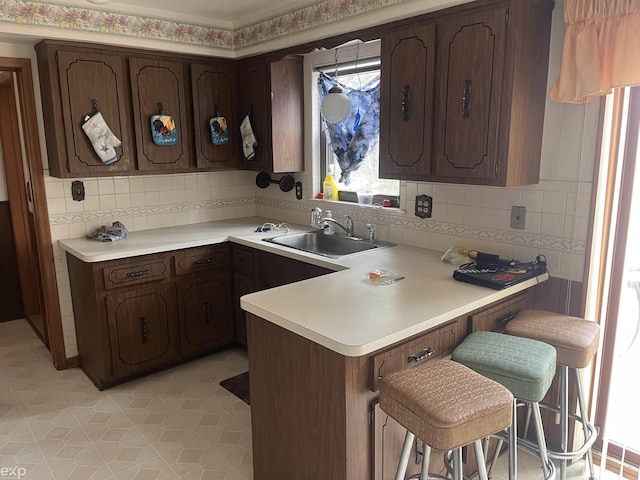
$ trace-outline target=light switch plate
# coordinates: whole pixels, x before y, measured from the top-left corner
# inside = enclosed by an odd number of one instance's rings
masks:
[[[512,206],[511,217],[511,228],[516,229],[524,230],[525,228],[526,207],[522,206]]]

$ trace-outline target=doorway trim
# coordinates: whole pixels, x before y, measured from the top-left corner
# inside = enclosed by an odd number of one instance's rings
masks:
[[[49,346],[54,366],[59,370],[71,366],[66,358],[54,258],[47,203],[37,118],[31,59],[0,57],[0,70],[4,71],[15,72],[18,99],[21,115],[21,126],[24,138],[24,153],[29,171],[35,228],[35,244],[38,251],[38,262],[42,295],[43,316],[47,326]],[[4,163],[17,160],[5,158]],[[23,184],[22,189],[26,192],[26,188]],[[20,158],[20,169],[23,163]]]

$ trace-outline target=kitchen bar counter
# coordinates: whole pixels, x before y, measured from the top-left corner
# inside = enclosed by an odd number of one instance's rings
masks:
[[[58,241],[61,248],[85,262],[94,262],[124,258],[230,241],[334,270],[335,273],[244,296],[241,303],[243,309],[345,356],[361,356],[435,327],[451,319],[500,300],[532,286],[549,277],[545,275],[501,291],[461,283],[452,278],[453,266],[440,261],[441,252],[400,245],[356,254],[338,259],[332,259],[264,242],[260,239],[281,234],[277,232],[255,232],[255,228],[270,220],[263,218],[247,218],[132,232],[123,240],[112,242],[99,242],[82,238]],[[371,269],[382,268],[403,275],[404,279],[390,285],[376,286],[364,278]],[[310,227],[291,225],[290,233],[308,231]]]

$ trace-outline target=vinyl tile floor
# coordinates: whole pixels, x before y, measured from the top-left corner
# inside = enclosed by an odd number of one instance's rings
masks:
[[[220,381],[247,370],[246,352],[241,349],[228,350],[100,392],[78,368],[59,371],[53,367],[50,355],[24,319],[0,323],[0,479],[137,480],[249,480],[253,479],[251,447],[250,407],[218,385]],[[535,457],[523,454],[519,458],[519,479],[526,480],[543,478]],[[583,480],[589,478],[582,461],[570,467],[568,478]],[[494,480],[506,479],[506,459],[501,459],[494,473]]]

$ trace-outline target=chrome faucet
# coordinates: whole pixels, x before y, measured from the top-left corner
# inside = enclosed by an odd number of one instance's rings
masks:
[[[322,210],[318,207],[314,207],[311,211],[311,226],[318,228],[325,228],[327,223],[330,222],[338,226],[343,229],[348,237],[353,237],[354,229],[354,224],[352,219],[349,215],[345,215],[346,219],[345,225],[332,218],[322,217]]]

